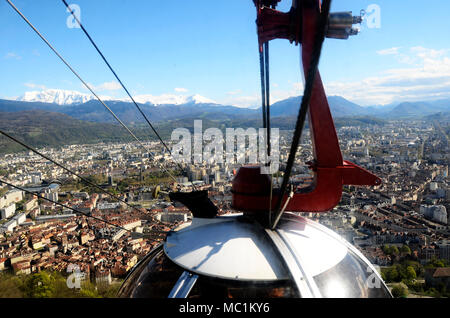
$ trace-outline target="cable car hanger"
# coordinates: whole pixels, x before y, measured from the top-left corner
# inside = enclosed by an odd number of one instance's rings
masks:
[[[341,198],[343,185],[378,185],[382,183],[378,177],[353,163],[342,159],[336,132],[323,86],[317,67],[324,37],[344,39],[359,32],[351,26],[362,22],[362,16],[352,16],[351,12],[329,13],[331,0],[324,0],[322,5],[320,0],[293,0],[291,10],[287,13],[274,10],[279,0],[253,0],[257,9],[257,28],[261,67],[263,125],[267,130],[267,150],[270,155],[270,116],[268,50],[268,41],[275,39],[287,39],[297,45],[301,43],[301,52],[305,78],[305,88],[281,188],[272,190],[272,183],[268,176],[260,173],[260,167],[248,166],[241,167],[233,182],[233,208],[246,212],[268,212],[267,225],[274,229],[283,211],[304,212],[327,212],[337,205]],[[314,183],[308,189],[294,189],[291,185],[287,195],[288,183],[306,116],[308,112],[313,146],[314,160],[308,164],[314,175]],[[194,217],[214,217],[218,209],[210,202],[206,191],[194,191],[190,194],[178,193],[175,199],[191,207]],[[144,145],[92,90],[71,67],[10,1],[6,0],[13,8],[111,113],[126,130],[146,149]],[[272,220],[271,211],[275,212]],[[173,177],[163,166],[162,168]],[[199,201],[206,203],[198,205]]]
[[[296,45],[301,44],[301,55],[305,78],[305,87],[281,188],[271,190],[271,181],[269,176],[260,173],[260,166],[242,166],[233,181],[233,205],[235,209],[251,213],[256,212],[268,212],[267,225],[274,230],[283,211],[302,212],[325,212],[334,208],[341,199],[343,185],[362,185],[375,186],[381,184],[381,178],[349,161],[343,160],[334,124],[320,74],[317,68],[324,37],[346,39],[351,35],[356,35],[359,31],[351,26],[362,22],[363,16],[352,16],[351,12],[329,13],[331,0],[293,0],[290,12],[276,11],[275,7],[280,0],[253,0],[257,9],[257,29],[261,66],[261,72],[263,122],[264,127],[270,127],[268,96],[268,72],[264,74],[264,70],[268,70],[268,41],[275,39],[286,39]],[[305,189],[295,189],[291,186],[288,192],[288,183],[307,112],[312,141],[314,160],[307,163],[314,174],[313,184]]]

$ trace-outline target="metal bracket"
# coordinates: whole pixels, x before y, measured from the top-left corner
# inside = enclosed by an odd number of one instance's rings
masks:
[[[301,257],[290,248],[291,244],[287,237],[279,230],[272,230],[266,229],[266,232],[279,252],[289,270],[290,273],[302,298],[323,298],[313,278],[305,272],[304,268],[302,266]]]
[[[198,275],[193,274],[187,271],[184,271],[169,294],[168,298],[186,298],[194,285],[198,278]]]

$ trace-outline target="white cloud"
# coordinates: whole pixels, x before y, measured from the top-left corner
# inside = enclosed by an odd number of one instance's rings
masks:
[[[189,103],[197,104],[204,103],[212,103],[214,104],[217,103],[213,100],[198,94],[192,95],[191,96],[178,94],[172,94],[168,94],[154,95],[148,94],[138,95],[134,96],[134,100],[139,103],[150,103],[155,105],[172,104],[179,105]],[[124,98],[120,100],[130,101],[130,98]]]
[[[335,81],[324,83],[327,95],[339,95],[361,105],[369,105],[388,104],[393,102],[427,100],[450,97],[450,49],[434,49],[417,46],[409,48],[395,47],[377,51],[378,54],[388,59],[393,59],[398,62],[399,67],[388,69],[375,76],[369,76],[358,81]],[[252,95],[243,95],[241,91],[237,90],[226,93],[230,96],[220,103],[242,107],[256,107],[261,105],[260,93],[256,92]],[[289,83],[286,88],[272,84],[271,95],[271,104],[290,97],[302,95],[304,88],[303,82]]]
[[[445,49],[438,50],[426,48],[419,46],[415,47],[413,47],[409,50],[414,53],[419,57],[425,59],[435,59],[441,57],[446,54],[449,50],[445,50]]]
[[[376,53],[380,55],[388,55],[397,54],[399,49],[402,47],[393,47],[391,48],[385,49],[377,51]]]
[[[241,89],[235,89],[237,90],[227,92],[227,95],[237,95],[243,92],[242,91]]]
[[[363,105],[386,104],[396,101],[430,100],[433,99],[450,97],[450,58],[448,55],[449,49],[438,50],[421,47],[413,47],[402,51],[388,49],[393,52],[387,55],[392,55],[403,67],[393,69],[389,69],[381,73],[377,76],[370,76],[356,82],[329,82],[325,84],[327,95],[340,95],[352,101]]]
[[[388,55],[392,55],[396,58],[399,63],[406,64],[413,64],[417,62],[417,56],[413,56],[403,53],[400,52],[401,47],[393,47],[391,48],[385,49],[377,51],[376,53],[383,56]],[[411,48],[412,52],[413,48]]]
[[[239,107],[243,108],[256,107],[261,104],[261,99],[260,95],[256,94],[252,95],[241,95],[243,96],[234,95],[221,101],[220,103],[226,105],[230,105]]]
[[[32,83],[24,83],[24,86],[29,87],[27,88],[38,89],[45,90],[46,88],[46,86],[45,85],[41,85]]]
[[[116,81],[112,81],[110,82],[106,82],[97,87],[98,90],[103,91],[112,91],[122,89],[121,85]]]
[[[432,49],[419,46],[408,48],[395,47],[377,51],[377,53],[385,59],[393,60],[398,62],[398,67],[388,69],[377,74],[373,74],[357,81],[334,81],[324,83],[327,95],[339,95],[361,105],[374,105],[405,101],[426,100],[441,98],[450,98],[450,49]],[[232,105],[240,107],[259,107],[261,103],[260,91],[245,92],[241,89],[235,89],[226,93],[225,97],[217,103],[228,105]],[[271,85],[271,104],[293,96],[303,95],[303,83],[299,82],[293,83]],[[188,96],[184,94],[163,94],[159,96],[146,95],[136,96],[136,100],[142,102],[151,101],[156,104],[162,104],[166,103],[181,104],[188,100]],[[121,89],[119,83],[113,81],[90,87],[99,91],[111,91]],[[26,87],[45,89],[45,86],[32,83],[24,83]],[[174,88],[177,93],[184,93],[189,90],[183,88]]]
[[[286,99],[290,97],[303,95],[304,87],[303,83],[299,82],[294,82],[296,83],[290,83],[290,85],[289,89],[285,89],[285,90],[279,88],[277,89],[273,89],[271,92],[270,100],[272,104],[278,101]]]
[[[249,95],[241,95],[242,90],[238,89],[234,91],[231,91],[226,94],[230,96],[219,102],[222,104],[235,106],[243,108],[254,108],[261,107],[262,102],[261,99],[261,95],[259,92]],[[273,104],[278,101],[286,99],[290,97],[302,95],[303,93],[303,83],[298,82],[294,83],[289,83],[287,89],[280,88],[279,84],[273,85],[272,83],[273,88],[277,89],[271,89],[270,94],[270,103]]]
[[[177,92],[184,93],[188,92],[188,89],[184,88],[175,88],[174,90]]]
[[[304,88],[304,86],[302,82],[297,82],[292,84],[292,89],[296,91],[300,94],[303,92]],[[297,95],[299,94],[295,95],[295,96],[299,96]]]
[[[94,85],[90,83],[87,84],[95,91],[113,91],[118,90],[122,88],[120,84],[116,81],[112,81],[110,82],[106,82],[99,85]],[[82,85],[83,88],[86,88],[84,87],[86,86]]]
[[[13,52],[9,52],[3,57],[6,59],[12,59],[21,60],[22,58],[21,56]]]

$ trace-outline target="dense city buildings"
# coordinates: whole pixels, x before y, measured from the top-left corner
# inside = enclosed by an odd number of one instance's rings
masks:
[[[210,199],[219,209],[219,214],[236,213],[231,207],[231,183],[234,175],[241,164],[205,162],[200,164],[184,163],[182,172],[167,152],[157,142],[148,142],[151,153],[143,153],[137,145],[121,143],[70,145],[57,149],[45,148],[40,151],[113,194],[113,197],[81,181],[66,171],[30,152],[7,154],[0,157],[0,168],[3,180],[24,188],[33,195],[3,185],[0,190],[0,272],[9,270],[17,274],[53,270],[69,273],[75,265],[85,274],[85,278],[100,284],[110,284],[115,278],[123,278],[132,267],[164,238],[166,232],[192,219],[188,209],[179,203],[170,201],[168,194],[172,190],[191,191],[193,183],[199,190],[208,190]],[[375,265],[386,266],[392,264],[394,258],[382,251],[385,245],[408,246],[419,261],[424,264],[435,258],[450,261],[449,223],[450,193],[448,169],[450,154],[447,135],[430,121],[391,121],[386,124],[378,125],[339,127],[338,134],[343,157],[377,174],[384,182],[377,187],[362,187],[346,186],[340,204],[330,213],[303,213],[329,227],[360,249]],[[308,186],[312,181],[312,175],[306,163],[312,159],[312,149],[307,132],[299,149],[291,180],[298,187]],[[284,168],[289,150],[291,132],[280,131],[280,171]],[[275,186],[281,181],[282,172],[274,174]],[[430,274],[433,279],[449,273],[444,271]],[[170,171],[177,181],[172,180],[165,170]],[[61,203],[56,204],[42,198]]]

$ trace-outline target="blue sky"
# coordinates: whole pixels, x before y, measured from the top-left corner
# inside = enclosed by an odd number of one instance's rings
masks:
[[[201,95],[219,102],[245,107],[260,104],[259,65],[255,22],[256,14],[251,0],[229,0],[225,1],[197,0],[184,1],[178,0],[76,0],[67,2],[80,5],[82,22],[133,95]],[[387,104],[396,101],[450,98],[450,37],[446,34],[450,28],[450,0],[436,0],[426,4],[422,1],[389,0],[375,1],[333,0],[331,11],[352,11],[356,13],[372,4],[380,6],[381,28],[369,28],[364,24],[360,34],[347,40],[326,39],[319,67],[328,95],[339,95],[362,105]],[[55,88],[88,93],[81,84],[4,0],[0,4],[0,98],[18,97],[28,91]],[[14,0],[15,4],[86,80],[94,86],[99,94],[120,98],[125,96],[112,75],[80,29],[67,27],[68,12],[60,0]],[[299,60],[299,48],[284,40],[275,40],[270,43],[271,89],[272,101],[303,94]],[[290,6],[290,1],[284,0],[278,9],[286,12]]]

